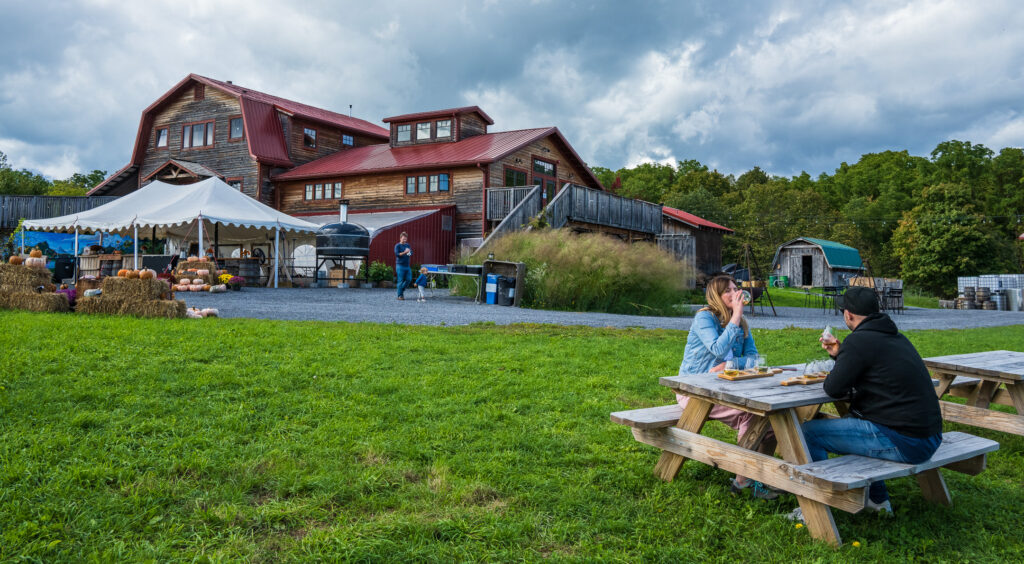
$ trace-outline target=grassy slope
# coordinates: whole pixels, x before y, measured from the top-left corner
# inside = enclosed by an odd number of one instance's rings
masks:
[[[1011,561],[1024,559],[1024,541],[1014,518],[1024,504],[1023,438],[977,430],[1003,444],[981,476],[945,475],[955,501],[949,509],[924,503],[912,479],[891,482],[898,517],[892,520],[834,512],[847,545],[835,552],[781,518],[795,500],[764,503],[728,496],[726,473],[690,462],[674,483],[661,483],[650,474],[658,454],[607,420],[609,411],[667,403],[671,398],[655,377],[676,372],[686,336],[683,332],[518,326],[424,327],[240,320],[168,321],[0,312],[0,387],[0,561],[21,556],[49,561],[241,559],[258,560],[538,560],[545,557],[623,561],[961,560]],[[923,356],[1021,346],[1024,327],[910,333]],[[759,346],[772,364],[821,358],[814,330],[755,331]],[[714,422],[708,432],[731,441],[735,436]]]

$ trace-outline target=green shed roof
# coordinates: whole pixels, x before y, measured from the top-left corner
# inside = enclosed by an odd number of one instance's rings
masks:
[[[796,241],[805,241],[821,248],[825,256],[826,261],[830,268],[853,269],[863,269],[863,264],[858,250],[852,247],[831,241],[806,237],[800,237],[780,245],[777,250],[772,264],[777,264],[779,252],[782,248]]]

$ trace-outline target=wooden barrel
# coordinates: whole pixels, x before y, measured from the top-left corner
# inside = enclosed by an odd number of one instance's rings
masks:
[[[243,259],[239,261],[238,275],[246,279],[247,284],[257,284],[260,277],[260,271],[258,259]]]
[[[995,302],[991,301],[984,301],[982,309],[987,310],[996,310],[997,308]]]
[[[991,293],[988,287],[978,287],[975,293],[975,301],[981,302],[985,302],[989,301],[991,297]]]
[[[116,275],[120,268],[120,261],[104,260],[100,262],[100,276],[111,276]]]
[[[965,287],[963,293],[965,298],[972,300],[975,298],[975,294],[976,290],[975,287]]]

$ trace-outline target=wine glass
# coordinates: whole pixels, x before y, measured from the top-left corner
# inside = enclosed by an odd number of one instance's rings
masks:
[[[758,368],[767,368],[767,364],[766,357],[762,355],[758,355],[755,360],[756,366]]]

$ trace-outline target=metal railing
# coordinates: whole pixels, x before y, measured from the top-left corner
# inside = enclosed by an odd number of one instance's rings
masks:
[[[486,220],[502,220],[527,197],[527,196],[536,186],[516,186],[514,187],[499,187],[487,189],[486,216]]]
[[[0,195],[0,228],[16,228],[20,219],[44,219],[77,213],[91,209],[115,200],[116,196],[41,196]]]

